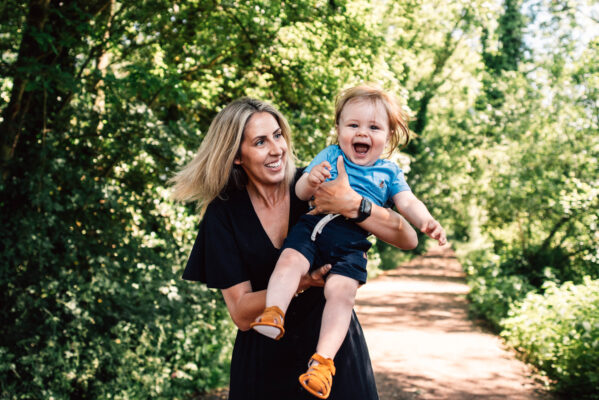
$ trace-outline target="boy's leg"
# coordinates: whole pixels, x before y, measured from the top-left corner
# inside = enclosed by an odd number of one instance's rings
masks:
[[[285,313],[293,296],[296,292],[302,276],[309,271],[310,264],[307,258],[297,250],[290,248],[285,248],[281,254],[269,281],[266,298],[266,307],[277,306]]]
[[[341,275],[335,274],[331,274],[326,281],[324,291],[326,302],[323,312],[319,340],[317,346],[316,352],[326,358],[334,358],[341,345],[346,337],[350,322],[356,294],[359,283],[357,280]]]
[[[284,333],[284,316],[292,297],[296,291],[302,275],[308,271],[310,263],[306,257],[296,250],[289,248],[285,248],[281,254],[269,281],[266,298],[266,307],[262,314],[250,325],[256,331],[266,336],[276,340],[280,339]]]

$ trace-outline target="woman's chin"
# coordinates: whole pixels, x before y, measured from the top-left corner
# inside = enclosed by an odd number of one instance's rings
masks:
[[[285,172],[284,168],[280,167],[281,168],[277,168],[275,171],[269,170],[267,170],[265,174],[262,176],[261,183],[264,184],[270,185],[275,184],[280,184],[284,182],[285,178]]]

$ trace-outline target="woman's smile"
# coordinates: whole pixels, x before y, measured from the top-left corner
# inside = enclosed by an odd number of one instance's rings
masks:
[[[287,144],[277,120],[270,114],[266,112],[261,112],[255,114],[249,119],[245,129],[240,149],[240,153],[235,163],[243,168],[251,181],[255,184],[269,185],[272,184],[279,184],[284,181],[285,175],[285,167],[287,160]]]

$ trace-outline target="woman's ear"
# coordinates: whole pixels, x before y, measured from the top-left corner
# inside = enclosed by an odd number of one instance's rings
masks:
[[[236,156],[234,160],[234,164],[237,165],[241,165],[241,163],[242,163],[240,158],[238,157],[240,156]]]

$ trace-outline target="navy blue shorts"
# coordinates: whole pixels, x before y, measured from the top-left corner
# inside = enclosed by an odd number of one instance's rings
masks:
[[[310,237],[315,226],[325,215],[312,215],[304,214],[285,239],[282,249],[291,248],[296,250],[306,257],[310,264],[311,271],[329,262],[332,266],[331,273],[349,277],[365,284],[367,277],[366,266],[367,262],[366,253],[372,245],[367,239],[368,233],[353,222],[347,220],[342,216],[337,217],[325,225],[323,231],[316,236],[316,240],[312,241]]]

